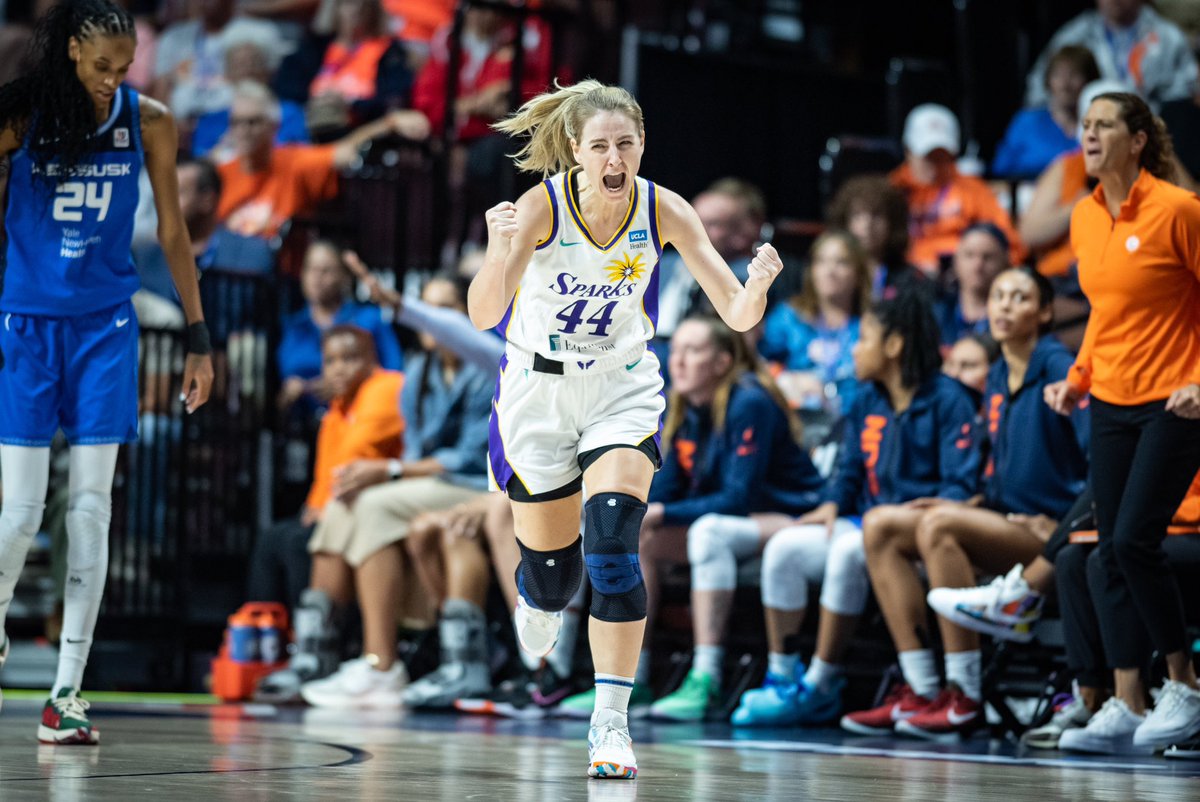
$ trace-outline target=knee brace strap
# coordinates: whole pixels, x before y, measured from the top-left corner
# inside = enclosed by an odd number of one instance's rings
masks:
[[[593,617],[605,622],[626,622],[642,620],[646,615],[646,592],[638,554],[639,532],[648,505],[632,496],[620,493],[602,493],[591,497],[585,505],[585,521],[584,548],[587,567],[593,590],[590,612]]]
[[[582,538],[578,538],[572,545],[562,549],[547,551],[538,551],[528,548],[518,538],[517,542],[522,558],[516,572],[518,592],[534,608],[548,612],[557,612],[566,608],[580,585],[582,578],[582,564],[580,549]]]

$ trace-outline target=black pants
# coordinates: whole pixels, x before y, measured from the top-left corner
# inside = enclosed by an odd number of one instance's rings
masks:
[[[315,527],[302,524],[298,518],[289,518],[277,522],[258,537],[251,555],[247,583],[247,601],[273,601],[285,604],[289,610],[294,610],[298,605],[300,595],[309,585],[312,559],[306,547]]]
[[[1143,664],[1128,634],[1144,627],[1154,648],[1164,654],[1180,651],[1186,646],[1184,611],[1178,586],[1162,546],[1168,525],[1200,466],[1200,420],[1188,420],[1165,411],[1165,400],[1134,406],[1118,406],[1092,398],[1091,472],[1097,520],[1100,587],[1093,589],[1106,654],[1114,668],[1138,668]]]
[[[1069,669],[1083,687],[1102,688],[1111,686],[1109,669],[1116,661],[1106,659],[1100,624],[1093,601],[1102,592],[1106,579],[1098,548],[1093,544],[1069,544],[1059,551],[1055,560],[1057,588]],[[1168,536],[1163,543],[1163,549],[1171,569],[1171,573],[1181,586],[1186,608],[1200,613],[1200,535]],[[1125,661],[1136,661],[1139,666],[1147,664],[1152,649],[1147,631],[1140,625],[1123,634]]]
[[[1057,558],[1061,551],[1069,545],[1069,539],[1072,532],[1094,529],[1094,501],[1090,482],[1077,498],[1068,512],[1061,520],[1044,547],[1043,552],[1044,558],[1053,563],[1057,563]]]

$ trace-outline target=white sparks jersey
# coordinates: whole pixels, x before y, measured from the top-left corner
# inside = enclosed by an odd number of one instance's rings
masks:
[[[508,342],[524,351],[559,361],[594,359],[626,353],[653,337],[658,315],[658,265],[662,250],[659,231],[657,187],[643,178],[634,178],[627,214],[611,240],[604,244],[594,239],[579,209],[575,188],[580,167],[545,180],[542,185],[552,212],[552,227],[546,239],[539,243],[500,326]]]

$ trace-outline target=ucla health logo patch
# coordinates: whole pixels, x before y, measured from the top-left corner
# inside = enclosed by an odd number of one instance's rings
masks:
[[[648,233],[646,229],[632,230],[629,235],[629,240],[631,243],[642,242],[646,242],[648,239]]]

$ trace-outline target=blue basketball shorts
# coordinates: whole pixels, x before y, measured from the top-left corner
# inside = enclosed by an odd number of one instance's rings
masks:
[[[132,303],[128,301],[95,313],[69,317],[29,316],[0,312],[0,343],[5,363],[0,370],[0,444],[36,447],[49,446],[57,430],[61,427],[71,445],[96,445],[132,442],[137,439],[138,399],[138,351],[139,329]]]

